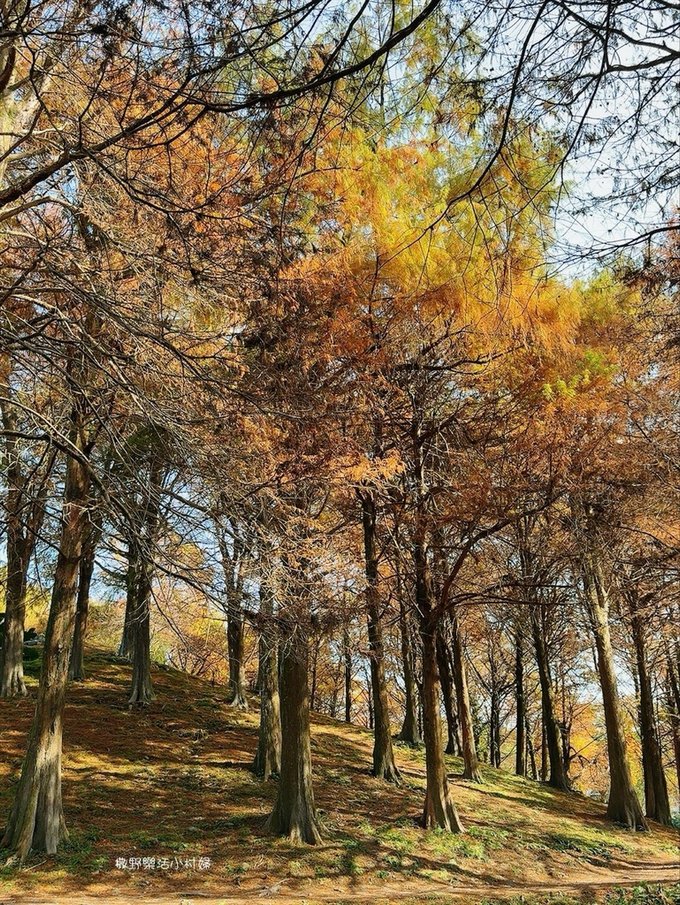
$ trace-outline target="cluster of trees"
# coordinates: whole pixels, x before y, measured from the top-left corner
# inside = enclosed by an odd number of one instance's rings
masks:
[[[592,649],[602,697],[610,776],[609,816],[633,828],[671,820],[665,767],[680,752],[678,633],[678,332],[672,239],[638,269],[626,261],[581,281],[555,276],[547,265],[564,156],[575,140],[515,116],[521,78],[492,80],[484,72],[495,41],[479,52],[474,3],[457,15],[434,0],[419,10],[365,3],[353,13],[323,3],[275,4],[35,3],[0,4],[0,254],[1,258],[0,397],[5,484],[6,612],[0,695],[25,695],[22,662],[26,591],[32,568],[49,574],[51,596],[35,715],[2,846],[23,859],[31,849],[54,853],[66,832],[61,799],[62,721],[69,680],[82,680],[92,578],[124,575],[126,610],[119,654],[131,660],[131,707],[152,701],[150,622],[161,582],[173,581],[223,613],[227,627],[230,699],[245,707],[245,625],[257,632],[261,726],[255,769],[279,777],[271,831],[314,844],[321,837],[314,807],[309,721],[319,649],[344,666],[344,713],[352,718],[352,662],[358,622],[366,624],[375,777],[397,784],[393,640],[399,639],[402,740],[425,745],[427,772],[424,825],[463,831],[446,771],[444,748],[463,755],[467,780],[479,781],[480,717],[471,690],[487,698],[487,759],[500,767],[504,727],[513,713],[517,772],[535,771],[540,744],[547,782],[567,791],[576,757],[568,722],[582,692],[570,666]],[[633,787],[616,649],[629,657],[638,695],[645,808]],[[534,24],[517,50],[517,73],[524,73],[537,34]],[[560,3],[573,28],[598,29]]]

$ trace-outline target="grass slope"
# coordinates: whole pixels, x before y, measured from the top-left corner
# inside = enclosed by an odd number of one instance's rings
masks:
[[[66,716],[63,792],[70,839],[56,858],[37,857],[22,870],[7,865],[0,870],[0,892],[16,895],[39,893],[67,900],[69,892],[135,898],[187,894],[250,898],[254,896],[310,901],[427,901],[464,894],[469,903],[533,893],[543,901],[542,892],[561,890],[590,895],[599,889],[653,878],[672,880],[678,869],[678,833],[655,826],[649,834],[632,834],[607,823],[602,806],[576,795],[564,795],[501,771],[484,769],[485,785],[477,786],[460,779],[461,761],[449,758],[454,796],[468,832],[459,836],[424,831],[417,826],[425,783],[423,753],[399,745],[396,751],[405,784],[397,790],[369,776],[371,733],[318,715],[312,719],[316,795],[324,832],[324,845],[298,848],[268,835],[263,827],[275,794],[275,782],[264,784],[248,772],[257,741],[258,712],[240,713],[226,705],[224,690],[174,670],[154,669],[157,701],[144,712],[127,710],[130,666],[102,652],[93,652],[86,661],[87,682],[71,686]],[[30,700],[0,701],[0,814],[8,811],[34,706]],[[680,895],[670,888],[661,894],[627,893],[615,902],[677,902]],[[171,866],[130,870],[116,869],[116,858],[169,859]],[[211,858],[210,869],[193,868],[191,858]]]

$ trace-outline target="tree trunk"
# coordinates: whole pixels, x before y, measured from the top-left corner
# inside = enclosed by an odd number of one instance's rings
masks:
[[[532,735],[531,728],[527,718],[525,725],[528,757],[531,771],[531,777],[534,781],[538,779],[538,775],[534,745]]]
[[[373,700],[370,670],[366,673],[367,703],[367,728],[372,731],[374,726]]]
[[[445,753],[458,756],[462,750],[462,745],[455,701],[452,673],[448,648],[441,633],[437,633],[437,659],[447,726],[447,741]]]
[[[655,716],[651,680],[647,664],[645,628],[635,602],[631,603],[632,615],[631,620],[639,680],[640,706],[640,723],[645,796],[645,815],[665,825],[671,825],[671,813],[668,792]]]
[[[266,781],[273,775],[278,775],[281,770],[281,719],[277,648],[277,639],[271,625],[264,624],[262,628],[259,641],[260,681],[260,722],[258,740],[258,746],[253,765],[254,772]],[[260,587],[261,615],[271,622],[273,615],[273,597],[265,583],[261,581]]]
[[[95,563],[96,546],[98,534],[94,528],[90,527],[90,535],[85,542],[79,568],[79,575],[76,614],[73,643],[69,667],[69,680],[83,681],[85,677],[83,661],[84,653],[84,639],[86,635],[89,606],[90,589]]]
[[[677,785],[680,795],[680,688],[669,654],[668,658],[667,687],[667,697],[668,715],[673,743]]]
[[[133,543],[129,543],[127,556],[128,560],[126,579],[126,605],[124,617],[124,623],[118,650],[118,656],[130,660],[132,659],[133,643],[133,615],[135,607],[135,599],[137,591],[138,569],[138,557]]]
[[[2,423],[6,434],[4,441],[5,449],[7,491],[5,504],[6,518],[6,550],[7,566],[5,596],[5,615],[3,648],[0,654],[0,697],[7,698],[27,694],[23,672],[23,645],[25,622],[25,599],[28,566],[33,543],[23,524],[23,511],[26,503],[20,453],[13,433],[16,429],[14,410],[9,401],[11,395],[10,378],[11,366],[9,356],[4,356],[0,363],[2,377],[0,385]]]
[[[345,629],[343,636],[344,674],[344,690],[345,722],[351,724],[352,698],[352,655],[349,632]]]
[[[491,765],[496,768],[500,767],[501,756],[500,747],[500,704],[496,687],[492,685],[490,701],[489,740],[489,761]]]
[[[426,793],[423,818],[424,828],[437,828],[451,832],[464,832],[463,827],[450,793],[443,754],[437,667],[436,628],[423,621],[421,631],[423,658],[423,679],[422,692],[424,737],[426,756]]]
[[[398,738],[414,747],[423,744],[418,719],[418,689],[415,676],[413,646],[409,622],[404,603],[400,600],[400,625],[402,658],[405,694],[404,713],[404,719]]]
[[[317,708],[316,703],[317,681],[318,657],[319,653],[320,639],[317,634],[313,634],[311,644],[312,651],[311,664],[310,700],[310,711],[314,712]]]
[[[286,836],[294,843],[318,844],[321,840],[313,795],[309,709],[308,672],[308,647],[306,639],[293,637],[283,646],[281,669],[281,722],[282,736],[280,777],[276,801],[267,826],[274,834]]]
[[[22,862],[31,850],[55,854],[59,844],[67,835],[62,805],[61,782],[62,723],[76,608],[78,570],[87,520],[88,478],[86,469],[78,458],[70,456],[67,462],[60,540],[44,648],[38,696],[21,773],[9,819],[0,847],[8,849]],[[71,442],[81,452],[85,449],[82,431],[75,416]]]
[[[244,641],[245,625],[240,605],[233,602],[229,610],[227,628],[229,667],[228,704],[242,710],[248,710],[246,691],[246,683],[244,663]]]
[[[132,705],[147,706],[155,697],[152,685],[150,669],[150,600],[152,588],[150,570],[150,564],[145,562],[141,567],[135,595],[131,622],[132,642],[132,682],[131,693],[128,704]]]
[[[5,378],[0,384],[0,394],[6,397],[0,404],[3,426],[6,432],[5,445],[7,491],[5,504],[6,514],[6,555],[7,565],[5,591],[5,609],[4,640],[0,656],[0,697],[26,696],[23,668],[23,651],[25,620],[25,602],[29,564],[35,548],[36,540],[44,519],[46,508],[46,498],[45,487],[28,486],[22,471],[20,456],[16,441],[12,434],[16,427],[12,405],[7,401],[10,396],[9,376],[5,374]],[[51,471],[54,459],[51,455],[45,471],[45,477]]]
[[[522,631],[518,626],[515,636],[515,683],[516,705],[516,748],[515,771],[516,775],[522,776],[526,775],[526,755],[527,741],[526,724],[527,718],[524,682],[523,645]]]
[[[225,582],[226,602],[228,662],[228,704],[242,710],[248,710],[245,671],[244,644],[245,627],[242,604],[244,544],[236,523],[232,519],[231,546],[220,522],[216,520],[216,531],[220,551]]]
[[[161,492],[163,480],[163,465],[159,451],[152,448],[149,467],[149,478],[146,503],[141,522],[139,556],[131,622],[132,628],[132,686],[129,701],[130,706],[147,706],[155,697],[151,679],[150,662],[150,604],[152,596],[154,569],[154,550],[157,539]]]
[[[461,634],[456,614],[453,614],[452,621],[453,672],[459,721],[461,733],[464,767],[463,778],[480,784],[482,779],[475,740],[473,722]]]
[[[541,715],[541,755],[540,778],[543,783],[547,782],[549,771],[548,749],[546,727],[545,720],[545,716],[542,708]]]
[[[597,651],[597,664],[602,692],[607,737],[610,777],[610,789],[607,813],[611,819],[632,829],[646,829],[647,825],[637,796],[634,789],[627,758],[627,748],[620,707],[609,625],[609,600],[600,564],[593,550],[589,548],[583,556],[584,588],[591,616]]]
[[[398,736],[400,740],[412,746],[419,746],[422,742],[418,718],[418,691],[415,676],[413,642],[409,618],[404,600],[399,557],[397,556],[395,564],[395,572],[400,611],[400,626],[401,648],[405,694],[404,713],[404,718],[401,730]]]
[[[568,777],[565,772],[560,731],[555,714],[554,696],[548,658],[547,648],[541,610],[537,604],[532,604],[531,609],[531,623],[534,648],[538,667],[541,692],[543,723],[543,730],[545,734],[545,743],[549,760],[549,775],[547,782],[551,787],[564,791],[569,791]],[[544,772],[544,766],[542,760],[542,779]]]
[[[432,583],[428,555],[427,490],[422,443],[418,427],[414,424],[414,473],[416,493],[414,536],[415,609],[419,616],[423,668],[422,683],[423,732],[425,746],[426,774],[426,790],[423,814],[423,823],[426,828],[437,828],[450,832],[463,832],[463,827],[450,793],[444,759],[440,718],[439,679],[437,668],[437,624],[433,615],[434,605]]]
[[[27,579],[27,563],[16,543],[8,535],[7,546],[7,570],[5,600],[4,642],[0,658],[0,697],[7,698],[27,694],[23,671],[23,649],[25,614],[25,599]]]
[[[376,547],[376,513],[375,502],[370,492],[364,492],[361,497],[365,562],[368,632],[374,726],[373,775],[389,782],[399,783],[400,779],[399,772],[395,764],[390,726],[389,704],[384,666],[384,652],[378,588],[378,561]]]

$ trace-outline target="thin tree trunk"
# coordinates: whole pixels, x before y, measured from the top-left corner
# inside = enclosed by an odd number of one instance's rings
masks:
[[[345,629],[343,635],[344,674],[344,690],[345,722],[351,724],[352,700],[352,655],[349,632]]]
[[[634,789],[627,757],[626,739],[621,714],[609,625],[609,600],[600,564],[592,548],[585,551],[583,558],[584,587],[591,617],[597,651],[597,664],[603,699],[610,773],[610,789],[607,813],[611,819],[632,829],[646,829],[647,825],[640,803]]]
[[[405,697],[404,710],[404,719],[398,738],[414,747],[422,744],[422,740],[418,717],[418,689],[415,676],[414,664],[413,645],[408,617],[403,600],[400,600],[400,622],[401,644]]]
[[[6,570],[4,639],[0,656],[0,697],[25,696],[26,692],[23,670],[23,650],[25,623],[25,602],[29,564],[35,548],[36,540],[44,519],[46,507],[45,488],[29,488],[22,470],[20,451],[13,433],[16,429],[16,421],[12,405],[9,401],[11,394],[9,370],[10,366],[7,360],[0,382],[0,408],[5,436],[5,448],[7,491],[5,503],[6,519]],[[45,476],[51,471],[54,460],[54,456],[49,458]]]
[[[97,538],[99,532],[91,525],[88,537],[84,546],[79,568],[79,573],[76,614],[73,643],[69,668],[69,680],[83,681],[85,677],[83,660],[84,656],[84,640],[86,635],[89,606],[90,588],[94,570]]]
[[[531,607],[531,624],[534,647],[539,673],[543,720],[543,730],[545,734],[545,743],[549,760],[549,775],[547,782],[551,787],[564,791],[569,791],[568,777],[565,772],[560,731],[555,713],[554,695],[550,673],[547,648],[543,623],[540,607],[534,603]],[[542,761],[542,777],[544,772],[544,767]]]
[[[246,682],[244,662],[244,649],[245,625],[240,605],[233,603],[229,610],[227,628],[229,667],[228,704],[242,710],[248,710],[246,691]]]
[[[277,654],[278,644],[272,625],[264,623],[259,640],[259,654],[261,683],[260,692],[260,721],[257,752],[254,759],[253,770],[266,781],[273,775],[278,775],[281,770],[281,751],[282,737]],[[273,597],[265,582],[261,580],[260,589],[260,613],[270,624],[273,616]]]
[[[501,755],[500,750],[500,721],[498,693],[495,687],[492,686],[490,702],[489,739],[489,762],[494,768],[499,768]]]
[[[13,434],[16,429],[14,411],[9,401],[11,394],[11,367],[9,355],[4,355],[0,362],[1,373],[0,388],[0,409],[5,436],[4,440],[5,450],[7,490],[5,505],[6,517],[6,550],[7,566],[5,596],[5,614],[3,647],[0,653],[0,697],[23,696],[27,694],[23,672],[23,645],[25,622],[25,597],[29,557],[27,547],[27,539],[22,522],[22,512],[25,501],[21,461],[16,439]]]
[[[548,748],[545,716],[542,708],[541,717],[541,757],[540,778],[543,783],[547,782],[549,771],[549,767]]]
[[[448,648],[441,633],[437,635],[437,659],[447,726],[447,741],[445,753],[458,756],[462,750],[462,744],[455,701],[452,672]]]
[[[231,551],[218,523],[217,528],[218,540],[220,547],[226,590],[227,637],[228,657],[228,703],[238,709],[248,710],[248,703],[246,693],[245,663],[244,650],[245,626],[242,605],[242,562],[243,544],[238,531],[234,527]]]
[[[308,670],[308,645],[306,639],[293,637],[283,646],[281,669],[281,720],[282,736],[280,777],[276,801],[267,826],[274,834],[286,836],[294,843],[304,842],[317,845],[321,840],[313,795],[309,709]]]
[[[677,785],[680,795],[680,684],[676,675],[670,655],[670,653],[667,649],[667,665],[666,688],[668,715],[673,743]]]
[[[128,546],[127,558],[128,562],[126,577],[126,603],[123,628],[117,656],[130,660],[132,656],[133,646],[133,616],[137,591],[138,571],[138,556],[132,541]]]
[[[522,632],[518,625],[515,635],[515,683],[516,705],[516,748],[515,771],[516,775],[522,776],[526,775],[526,753],[527,743],[526,722],[527,718],[526,711],[526,703],[524,685],[523,640]]]
[[[480,784],[482,779],[475,740],[472,714],[461,634],[456,613],[452,617],[453,676],[456,689],[456,698],[461,734],[464,765],[463,778]]]
[[[88,481],[87,470],[78,457],[71,455],[67,462],[60,540],[44,648],[38,696],[21,773],[9,819],[0,846],[11,851],[22,862],[31,850],[53,854],[67,834],[62,805],[61,782],[62,729],[64,706],[77,600],[78,571],[87,520]],[[72,445],[81,453],[86,449],[78,412],[73,416]]]
[[[671,811],[661,749],[659,742],[655,715],[651,681],[647,663],[645,630],[640,613],[636,607],[636,603],[631,603],[632,616],[631,620],[639,680],[640,706],[640,721],[645,797],[645,815],[665,825],[671,825]]]
[[[397,596],[399,601],[401,650],[405,693],[404,716],[402,727],[398,739],[412,746],[419,746],[422,742],[418,716],[418,690],[415,675],[415,670],[412,633],[409,619],[404,599],[404,593],[401,576],[400,559],[400,554],[398,549],[395,556],[395,573]]]
[[[667,697],[668,715],[673,743],[677,786],[680,793],[680,689],[669,657],[668,664],[667,687]]]
[[[366,491],[361,495],[366,581],[366,595],[374,726],[373,775],[389,782],[399,783],[400,777],[395,763],[390,726],[389,705],[384,665],[384,651],[378,589],[378,560],[376,546],[376,511],[375,502],[370,492]]]
[[[152,583],[149,571],[151,565],[144,561],[141,567],[135,597],[131,623],[132,637],[132,683],[129,704],[145,706],[151,702],[155,697],[152,685],[150,666],[150,603]]]
[[[538,779],[538,775],[535,752],[531,729],[527,718],[525,725],[526,731],[527,749],[531,771],[531,777],[534,781]]]
[[[27,563],[20,546],[14,540],[10,540],[8,530],[7,549],[7,571],[5,597],[4,641],[0,659],[0,697],[8,698],[27,695],[23,670],[23,649],[25,618],[25,599],[27,579]]]
[[[373,697],[371,680],[370,669],[366,675],[367,701],[367,728],[372,731],[374,727]]]
[[[130,706],[147,706],[155,697],[151,681],[150,630],[150,604],[152,596],[154,569],[154,548],[157,540],[161,490],[163,481],[163,468],[160,452],[152,448],[149,469],[148,494],[142,520],[137,577],[132,616],[132,686],[129,701]]]
[[[316,704],[317,680],[318,658],[319,653],[320,639],[317,634],[313,634],[311,643],[312,651],[312,656],[310,692],[310,709],[313,713],[317,709]]]

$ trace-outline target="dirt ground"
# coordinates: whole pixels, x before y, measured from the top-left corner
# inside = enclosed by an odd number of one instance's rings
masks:
[[[285,905],[294,902],[482,902],[541,899],[554,894],[586,901],[603,890],[644,884],[680,884],[679,833],[657,826],[640,835],[610,825],[601,805],[583,797],[554,792],[534,782],[488,768],[481,787],[462,780],[460,761],[449,758],[453,793],[468,833],[458,836],[424,831],[417,825],[424,789],[423,753],[398,745],[397,756],[405,782],[397,789],[369,775],[371,740],[369,732],[318,715],[313,722],[315,786],[325,841],[317,847],[297,846],[268,835],[265,824],[276,792],[275,782],[263,783],[249,772],[257,738],[257,712],[236,712],[225,703],[225,690],[175,671],[155,669],[156,702],[144,712],[131,711],[125,706],[130,666],[97,651],[87,661],[88,680],[71,688],[66,717],[63,792],[70,840],[55,858],[36,857],[20,869],[10,864],[0,868],[0,904],[62,902],[107,905],[126,903],[239,903],[261,898]],[[0,701],[0,814],[8,812],[34,704],[29,700]]]

